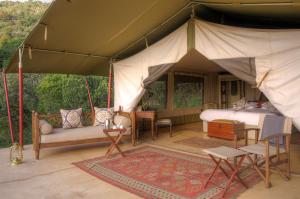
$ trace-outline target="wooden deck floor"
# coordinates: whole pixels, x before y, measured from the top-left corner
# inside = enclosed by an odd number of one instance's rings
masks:
[[[132,199],[139,197],[100,180],[81,171],[70,163],[103,155],[108,147],[108,144],[96,144],[91,145],[41,150],[41,159],[37,161],[33,159],[32,145],[25,146],[24,156],[25,160],[24,164],[14,167],[10,166],[8,161],[9,149],[0,149],[0,198],[11,199],[21,199],[28,198],[33,199],[38,198],[51,199],[70,198],[75,199],[79,198]],[[244,199],[258,199],[262,198],[283,199],[295,199],[300,197],[300,175],[293,175],[291,181],[287,182],[283,181],[278,174],[272,174],[271,179],[273,187],[269,189],[265,189],[262,181],[252,188],[244,192],[239,198]],[[174,137],[170,138],[167,131],[162,130],[157,140],[153,142],[146,133],[138,145],[152,144],[162,147],[167,147],[176,150],[199,154],[200,156],[204,155],[200,149],[179,144],[174,143],[174,141],[197,135],[202,132],[193,131],[192,129],[199,129],[199,122],[188,126],[175,128]],[[293,172],[300,173],[300,145],[292,145],[292,168]],[[120,146],[125,150],[132,147],[129,143],[125,143]]]

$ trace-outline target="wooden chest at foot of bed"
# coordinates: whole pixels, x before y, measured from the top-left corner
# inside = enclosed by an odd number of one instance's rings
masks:
[[[230,140],[234,140],[235,133],[245,128],[245,124],[238,121],[228,120],[214,120],[210,122],[208,122],[208,136],[221,138]],[[243,134],[240,134],[240,136],[243,136]],[[238,139],[242,137],[237,137]]]

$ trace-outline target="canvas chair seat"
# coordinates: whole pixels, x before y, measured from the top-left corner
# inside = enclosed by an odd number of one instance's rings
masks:
[[[257,143],[259,144],[247,145],[249,146],[240,147],[239,149],[248,153],[260,155],[265,156],[266,147],[265,144],[261,143]],[[277,154],[276,149],[276,147],[272,146],[270,146],[269,149],[269,156],[273,156]],[[287,151],[284,148],[280,147],[279,150],[280,153],[284,153]]]
[[[240,150],[239,150],[232,148],[224,146],[219,147],[206,149],[203,150],[203,152],[207,153],[219,158],[228,160],[229,159],[240,156],[245,155],[246,153]]]

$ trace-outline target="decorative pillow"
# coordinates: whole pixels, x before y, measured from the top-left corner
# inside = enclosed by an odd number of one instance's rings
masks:
[[[82,114],[82,108],[78,108],[80,109],[72,110],[67,110],[61,109],[60,112],[61,112],[63,128],[66,129],[73,128],[82,127],[82,120],[81,122]]]
[[[114,123],[117,125],[123,125],[124,128],[127,128],[131,126],[131,119],[130,119],[127,117],[120,115],[115,115],[114,118]]]
[[[109,120],[112,118],[111,109],[109,110],[106,109],[108,108],[100,108],[94,107],[95,113],[95,117],[94,126],[103,125],[104,125],[106,120],[108,119]]]
[[[39,126],[41,134],[45,135],[48,134],[52,133],[53,131],[53,126],[50,124],[45,120],[39,120]]]

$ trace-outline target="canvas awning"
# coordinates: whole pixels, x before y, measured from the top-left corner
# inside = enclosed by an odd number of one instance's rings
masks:
[[[188,5],[192,2],[196,7],[196,15],[208,20],[214,21],[220,23],[225,23],[240,25],[252,25],[260,26],[264,25],[283,26],[287,25],[292,26],[300,24],[300,7],[296,1],[278,0],[266,1],[256,0],[246,0],[241,1],[235,0],[143,0],[129,0],[125,1],[121,0],[90,0],[86,1],[80,0],[55,0],[35,27],[22,44],[25,46],[23,58],[24,73],[50,73],[107,75],[109,62],[111,58],[123,59],[140,51],[145,48],[145,35],[149,44],[154,43],[186,22],[190,18],[191,10]],[[7,67],[6,72],[10,73],[17,72],[18,62],[18,53],[16,53]],[[29,60],[29,54],[33,56]]]
[[[52,3],[47,11],[33,30],[24,41],[23,70],[26,73],[51,73],[107,75],[110,58],[117,54],[134,42],[141,38],[186,6],[191,1],[187,0],[135,0],[127,1],[113,0],[107,1],[103,0],[91,0],[87,1],[77,0],[68,1],[64,0],[57,0]],[[183,23],[189,15],[190,10],[179,13],[169,25],[160,29],[155,35],[151,35],[148,39],[150,44],[152,40],[158,40],[162,34],[179,26]],[[18,62],[18,53],[16,53],[11,62],[7,68],[6,72],[17,72]],[[126,53],[133,53],[140,49],[145,47],[145,42],[143,39],[131,49],[127,49]],[[28,58],[31,50],[32,59]],[[121,52],[120,56],[124,56]]]

